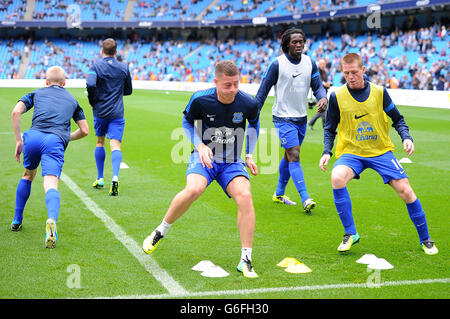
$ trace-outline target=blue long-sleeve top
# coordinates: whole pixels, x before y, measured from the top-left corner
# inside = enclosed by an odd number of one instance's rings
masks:
[[[328,154],[332,155],[332,151],[336,134],[337,134],[336,130],[340,121],[340,111],[335,92],[332,92],[330,96],[327,112],[326,121],[324,129],[324,149],[323,154]],[[405,120],[396,107],[385,88],[384,87],[383,100],[383,110],[392,120],[392,127],[394,127],[403,141],[407,139],[413,140],[409,133],[409,128]],[[363,89],[350,89],[347,83],[347,87],[352,97],[359,102],[363,102],[369,97],[370,91],[370,84],[365,80],[365,84]]]

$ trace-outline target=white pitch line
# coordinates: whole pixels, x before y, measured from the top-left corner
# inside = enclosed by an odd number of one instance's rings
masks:
[[[163,287],[168,291],[167,298],[173,295],[180,296],[189,294],[186,290],[163,269],[162,269],[152,257],[144,253],[140,245],[138,245],[134,239],[127,235],[125,231],[109,216],[82,190],[78,186],[70,177],[63,173],[61,175],[61,179],[81,200],[92,213],[99,218],[114,235],[129,251],[145,268],[156,280],[160,282]]]
[[[302,286],[286,287],[264,288],[247,289],[237,290],[206,291],[202,292],[193,292],[185,294],[176,295],[176,294],[134,295],[110,297],[92,297],[102,299],[108,298],[117,299],[162,299],[180,297],[194,297],[215,296],[217,297],[229,295],[244,295],[260,293],[270,293],[294,291],[306,291],[329,290],[338,289],[361,288],[371,289],[375,287],[401,286],[410,285],[417,285],[439,283],[450,283],[450,278],[441,278],[439,279],[407,280],[403,281],[389,281],[381,283],[377,285],[370,286],[366,284],[336,284],[322,285]]]

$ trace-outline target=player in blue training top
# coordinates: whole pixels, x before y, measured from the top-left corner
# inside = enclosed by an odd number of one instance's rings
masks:
[[[119,193],[119,173],[122,160],[121,144],[125,125],[123,95],[132,95],[132,83],[130,73],[127,65],[119,61],[114,57],[117,51],[117,45],[114,39],[109,38],[103,41],[101,53],[103,58],[92,66],[89,71],[86,80],[89,102],[93,108],[94,123],[94,127],[97,138],[95,153],[95,157],[98,175],[96,180],[93,184],[93,188],[103,188],[104,184],[105,140],[105,136],[110,139],[111,157],[113,176],[109,196],[117,196]]]
[[[143,250],[149,254],[154,251],[173,223],[187,211],[190,206],[205,190],[208,185],[214,180],[218,182],[228,197],[233,198],[237,205],[238,209],[237,221],[242,245],[240,261],[237,268],[246,278],[258,277],[252,266],[251,257],[255,223],[255,215],[250,186],[249,176],[245,168],[246,163],[253,175],[257,175],[258,169],[251,155],[256,146],[259,129],[258,125],[259,113],[258,104],[254,97],[239,90],[239,70],[234,62],[226,60],[217,62],[215,68],[215,88],[196,92],[192,96],[185,110],[182,125],[186,134],[194,145],[194,149],[190,157],[187,167],[185,188],[175,196],[169,207],[162,222],[143,242]],[[243,142],[247,135],[248,140],[245,163],[241,158]],[[250,122],[245,135],[245,129],[246,121]]]
[[[272,108],[273,122],[276,129],[282,146],[285,150],[284,156],[281,160],[279,166],[279,178],[275,193],[272,198],[274,202],[292,205],[297,205],[285,195],[285,190],[291,176],[299,193],[305,212],[309,213],[317,205],[310,197],[306,187],[305,179],[302,167],[300,163],[300,149],[306,133],[307,121],[307,98],[310,87],[318,102],[316,106],[319,112],[325,112],[327,105],[326,93],[316,63],[308,56],[303,53],[306,38],[302,29],[287,29],[282,35],[281,46],[284,54],[276,58],[268,67],[256,96],[262,108],[271,88],[274,87],[275,97],[275,102]]]
[[[57,241],[56,223],[58,219],[60,207],[60,195],[58,189],[58,184],[64,161],[64,154],[70,140],[76,140],[88,135],[89,128],[82,109],[74,97],[64,88],[65,82],[65,74],[62,68],[55,66],[48,69],[46,73],[46,87],[38,89],[22,97],[18,102],[12,112],[12,123],[16,140],[15,157],[20,164],[20,156],[23,151],[23,164],[25,171],[17,187],[16,195],[15,214],[11,226],[11,231],[18,231],[22,229],[23,221],[23,212],[31,191],[31,184],[36,174],[38,166],[41,162],[44,190],[48,217],[46,225],[45,247],[54,248]],[[23,142],[21,137],[20,126],[21,115],[34,107],[31,129],[23,133]],[[71,133],[71,118],[80,128]]]
[[[389,136],[389,122],[387,116],[391,118],[393,122],[392,126],[396,129],[402,140],[405,152],[410,156],[414,151],[414,143],[409,133],[409,129],[403,117],[395,106],[385,88],[374,84],[364,79],[365,70],[361,57],[355,53],[348,53],[339,63],[347,83],[333,92],[330,96],[330,101],[324,133],[324,151],[319,163],[320,168],[325,171],[331,157],[334,140],[337,134],[338,140],[336,147],[336,160],[331,175],[331,180],[335,205],[345,231],[344,238],[338,248],[338,252],[346,252],[355,244],[359,242],[359,237],[353,218],[351,200],[346,186],[353,179],[359,179],[363,171],[368,168],[375,170],[382,177],[385,184],[389,184],[398,194],[405,203],[411,219],[417,230],[422,248],[426,254],[437,254],[438,250],[429,234],[424,211],[409,182],[408,176],[393,154],[394,146]]]

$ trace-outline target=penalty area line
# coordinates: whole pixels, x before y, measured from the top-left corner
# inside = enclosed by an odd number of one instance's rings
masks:
[[[223,296],[242,295],[261,293],[274,293],[281,292],[304,291],[313,291],[326,290],[360,288],[372,289],[375,288],[399,286],[416,285],[443,283],[450,283],[450,278],[439,278],[437,279],[407,280],[401,281],[388,281],[377,284],[357,284],[353,283],[347,284],[329,284],[323,285],[301,286],[285,287],[263,288],[232,290],[206,291],[200,292],[192,292],[181,294],[165,294],[143,295],[130,295],[110,297],[89,297],[96,299],[163,299],[181,297],[199,297],[212,296],[219,297]]]
[[[81,189],[78,186],[70,177],[63,173],[61,175],[61,179],[66,185],[86,206],[92,213],[102,221],[107,228],[128,250],[163,287],[170,293],[165,295],[169,297],[173,295],[185,295],[189,293],[163,269],[162,269],[152,257],[144,253],[140,245],[131,237],[103,210]]]

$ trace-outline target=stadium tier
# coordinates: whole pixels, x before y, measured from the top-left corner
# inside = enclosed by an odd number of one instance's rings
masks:
[[[97,1],[87,0],[67,0],[63,1],[51,0],[38,0],[32,1],[20,0],[16,1],[10,0],[2,0],[0,10],[0,20],[24,20],[27,5],[31,5],[32,15],[32,20],[51,21],[65,21],[70,14],[77,14],[82,21],[120,21],[124,20],[139,21],[155,21],[174,20],[172,21],[203,19],[214,20],[219,19],[239,19],[259,17],[276,17],[301,14],[309,12],[334,10],[375,4],[394,3],[403,1],[389,0],[285,0],[275,2],[266,0],[161,0],[153,1],[131,0],[113,0],[109,1],[101,0]],[[129,2],[132,9],[130,15],[126,17],[125,13]]]
[[[449,36],[445,29],[436,26],[411,31],[397,32],[388,35],[366,34],[355,36],[348,34],[333,36],[308,37],[306,45],[306,53],[316,61],[326,59],[330,83],[341,85],[343,80],[338,64],[339,58],[348,52],[360,52],[367,67],[367,75],[374,82],[391,87],[422,89],[442,89],[442,80],[448,86],[450,73],[447,52],[450,45]],[[279,41],[259,38],[253,41],[228,40],[224,41],[213,39],[206,41],[147,41],[140,39],[133,41],[118,40],[119,57],[128,64],[134,80],[189,81],[210,82],[213,78],[213,65],[217,59],[234,59],[240,67],[244,83],[259,83],[270,62],[281,53]],[[48,38],[35,40],[31,47],[29,60],[24,79],[43,78],[49,65],[59,65],[65,68],[69,78],[83,79],[93,61],[99,58],[99,40]],[[18,70],[21,61],[20,54],[24,47],[24,41],[9,41],[3,40],[0,49],[3,65],[2,78],[13,78]]]
[[[439,12],[435,6],[448,3],[444,0],[428,0],[424,2],[361,0],[283,0],[278,2],[259,0],[164,0],[152,1],[130,0],[95,1],[89,0],[71,0],[61,1],[51,0],[20,1],[0,0],[0,18],[2,22],[3,39],[0,45],[1,78],[43,78],[49,65],[61,65],[71,79],[84,79],[90,66],[99,56],[101,38],[112,36],[118,40],[120,59],[128,63],[134,80],[183,81],[211,82],[213,78],[213,64],[219,59],[234,59],[241,69],[242,81],[248,83],[259,83],[271,61],[281,53],[279,39],[280,31],[299,18],[315,12],[317,19],[309,17],[301,26],[307,34],[305,53],[316,61],[323,59],[327,62],[328,81],[336,85],[342,84],[343,78],[338,65],[339,60],[346,52],[360,52],[367,68],[367,76],[374,82],[391,87],[422,89],[448,89],[450,81],[448,51],[450,44],[448,33],[447,11]],[[384,13],[379,27],[371,28],[365,22],[372,7],[367,5],[373,5]],[[174,33],[162,24],[169,20],[184,24],[192,22],[203,24],[187,29],[183,25]],[[265,17],[267,23],[257,23],[246,28],[248,22],[256,17]],[[290,20],[271,25],[274,18],[290,16]],[[354,8],[364,9],[365,15],[351,18],[354,13]],[[416,15],[400,11],[416,5]],[[81,24],[72,28],[67,22],[79,19]],[[428,6],[428,13],[423,13],[417,6]],[[336,20],[338,10],[345,16]],[[393,14],[388,10],[398,10],[399,14]],[[245,25],[235,25],[233,21],[239,21]],[[22,58],[25,49],[27,58]],[[123,30],[116,33],[116,27]]]
[[[310,11],[329,10],[348,7],[365,5],[380,2],[375,0],[348,0],[350,1],[338,0],[285,0],[276,2],[272,1],[257,0],[253,1],[249,0],[220,0],[210,8],[204,16],[205,19],[228,19],[232,18],[236,19],[247,18],[251,18],[261,16],[279,16],[294,15]]]
[[[57,21],[65,21],[68,14],[76,14],[79,7],[80,20],[119,20],[119,21],[123,19],[123,15],[127,4],[127,0],[111,0],[105,1],[101,0],[97,1],[87,0],[67,0],[63,1],[51,0],[36,0],[33,15],[33,19],[46,21],[50,20]]]
[[[25,42],[24,40],[16,40],[12,41],[10,40],[0,39],[0,79],[18,79],[18,73],[22,55],[24,50]]]
[[[194,20],[207,6],[211,4],[212,0],[191,0],[187,1],[175,0],[168,0],[166,1],[136,1],[134,7],[132,19],[135,20],[180,20],[178,19],[187,20]]]

